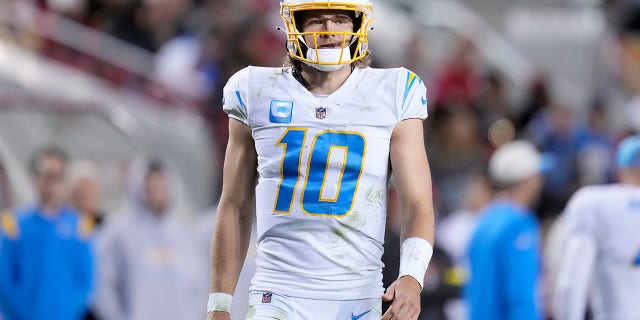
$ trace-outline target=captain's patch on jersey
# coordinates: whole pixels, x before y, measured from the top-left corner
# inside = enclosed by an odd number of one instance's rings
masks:
[[[272,123],[290,123],[292,118],[293,101],[272,100],[270,106],[270,112],[269,121]]]

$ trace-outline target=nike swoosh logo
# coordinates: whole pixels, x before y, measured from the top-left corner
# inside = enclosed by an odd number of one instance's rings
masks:
[[[370,312],[372,310],[367,310],[369,311],[366,311],[362,313],[357,315],[353,315],[353,312],[351,315],[351,319],[353,320],[357,320],[364,316],[366,314]]]
[[[426,105],[427,103],[427,99],[423,97],[421,97],[421,101],[423,105]]]

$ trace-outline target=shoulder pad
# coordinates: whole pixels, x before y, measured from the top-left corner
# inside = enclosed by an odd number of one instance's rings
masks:
[[[14,240],[18,238],[19,234],[19,227],[15,216],[12,212],[7,210],[0,213],[0,230],[8,239]]]

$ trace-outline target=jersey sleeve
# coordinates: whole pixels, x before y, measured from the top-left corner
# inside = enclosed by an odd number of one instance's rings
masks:
[[[566,242],[558,273],[556,279],[555,288],[553,288],[552,311],[556,319],[579,320],[584,319],[586,311],[588,293],[595,263],[596,255],[597,251],[596,244],[591,238],[578,234],[569,237]]]
[[[223,106],[223,110],[227,113],[229,117],[241,121],[246,124],[248,124],[248,119],[247,104],[249,75],[250,67],[247,67],[234,74],[228,81],[223,90],[223,98],[222,102]]]
[[[595,240],[597,227],[596,215],[597,207],[593,199],[597,198],[597,194],[598,190],[589,188],[585,188],[577,192],[569,201],[563,215],[565,220],[564,221],[568,235],[570,236],[579,234],[583,236],[586,236]]]
[[[423,120],[427,118],[428,114],[427,109],[427,100],[426,96],[427,90],[425,85],[421,78],[410,70],[401,67],[400,69],[397,81],[398,85],[398,103],[399,121],[414,118]]]
[[[588,291],[597,252],[596,211],[595,200],[597,191],[587,188],[579,191],[571,198],[561,218],[565,228],[566,236],[558,269],[553,296],[552,312],[560,319],[576,320],[583,319],[586,310]]]

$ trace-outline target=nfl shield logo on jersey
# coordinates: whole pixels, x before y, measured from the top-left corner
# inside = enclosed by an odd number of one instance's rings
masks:
[[[271,292],[264,292],[262,296],[262,303],[269,303],[271,302],[272,294]]]
[[[326,108],[322,107],[318,107],[317,109],[316,107],[316,115],[315,113],[316,118],[321,119],[327,118],[326,117]]]

